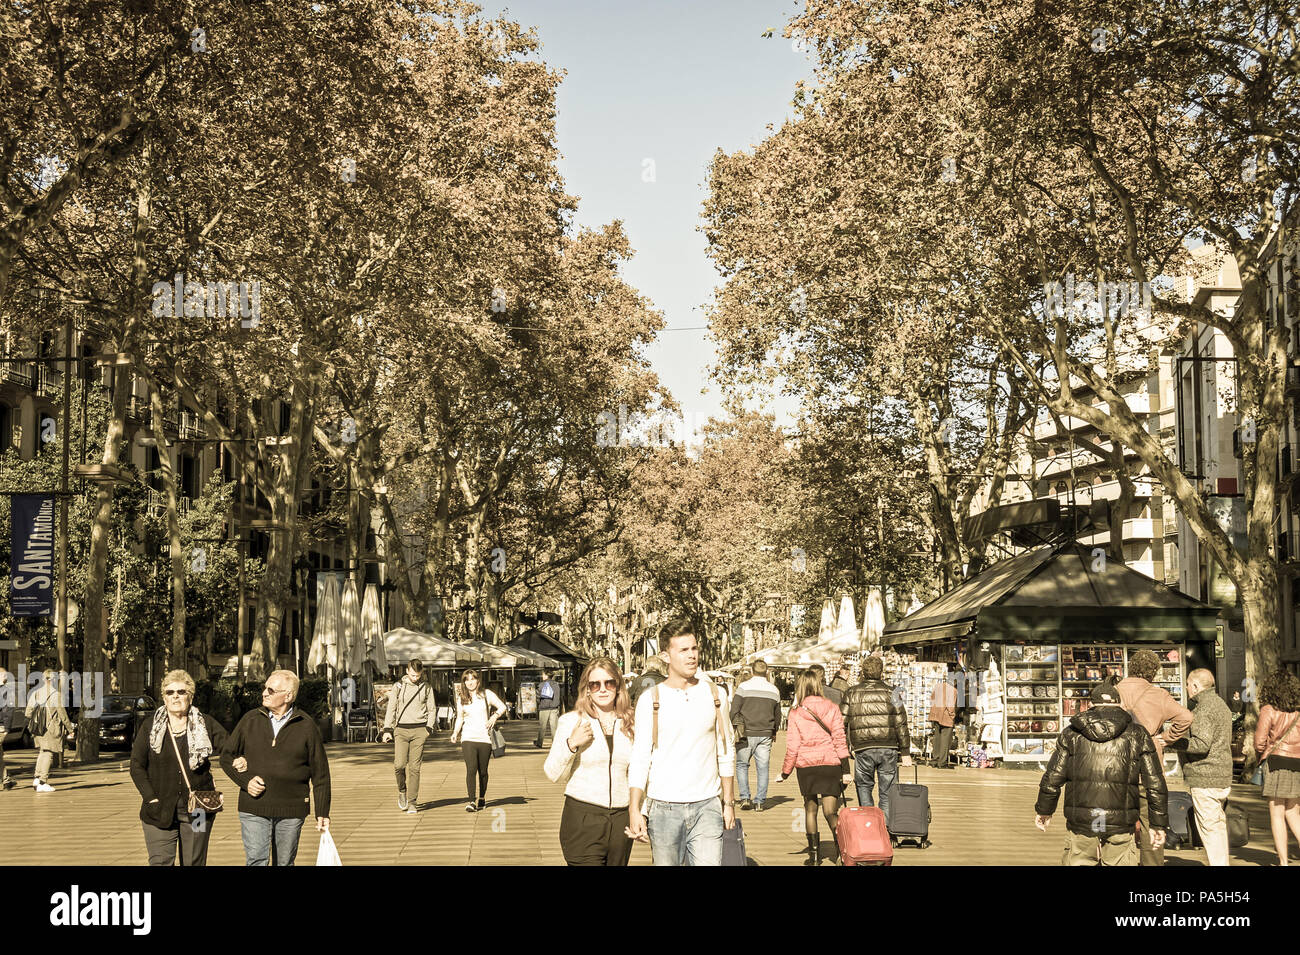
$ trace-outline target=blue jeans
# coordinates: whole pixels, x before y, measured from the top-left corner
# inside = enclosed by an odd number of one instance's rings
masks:
[[[899,751],[892,748],[868,748],[855,752],[855,783],[859,804],[864,807],[875,806],[872,793],[876,778],[878,774],[880,787],[880,806],[888,825],[890,804],[894,786],[897,780]]]
[[[721,866],[724,824],[721,803],[717,796],[702,801],[687,803],[671,803],[653,800],[647,819],[647,830],[651,845],[653,864],[657,866]]]
[[[276,866],[293,866],[304,821],[304,818],[274,818],[258,816],[243,812],[239,812],[241,835],[245,851],[247,866],[269,866],[273,840]]]
[[[749,763],[752,754],[754,760],[756,776],[756,798],[759,803],[764,802],[767,795],[771,749],[773,741],[771,737],[746,737],[738,742],[737,750],[736,777],[738,788],[738,801],[750,800],[749,779]]]

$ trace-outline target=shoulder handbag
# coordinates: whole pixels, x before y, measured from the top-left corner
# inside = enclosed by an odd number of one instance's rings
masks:
[[[811,716],[818,724],[831,738],[833,743],[834,738],[831,730],[826,725],[817,715],[812,709],[805,705],[800,707]]]
[[[801,708],[809,714],[828,735],[834,743],[834,737],[833,733],[811,708],[805,705]],[[841,781],[840,799],[843,799],[847,786]]]
[[[166,731],[172,742],[188,792],[187,811],[192,815],[198,811],[213,812],[221,811],[224,804],[224,797],[222,793],[216,790],[193,790],[189,780],[187,769],[174,735],[171,731],[169,724]]]
[[[503,757],[506,752],[506,742],[504,736],[500,730],[493,727],[491,734],[492,757],[497,758]],[[491,707],[487,694],[485,693],[483,698],[485,707],[485,718],[490,719]]]
[[[1300,720],[1300,713],[1298,713],[1274,742],[1261,755],[1250,781],[1255,785],[1262,786],[1264,781],[1264,768],[1267,760],[1274,750],[1291,732]]]

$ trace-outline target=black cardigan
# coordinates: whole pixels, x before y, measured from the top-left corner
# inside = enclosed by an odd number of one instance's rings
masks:
[[[296,708],[276,738],[273,734],[267,708],[260,707],[245,714],[229,738],[221,754],[221,765],[226,774],[240,786],[239,811],[262,817],[277,818],[303,818],[308,815],[309,783],[314,794],[316,817],[328,817],[330,806],[330,774],[324,746],[316,723]],[[257,798],[247,792],[248,783],[256,776],[261,776],[266,785],[265,791]],[[248,771],[240,774],[233,768],[233,760],[242,755],[247,759]]]
[[[130,774],[143,799],[140,815],[141,820],[158,828],[170,828],[175,821],[178,807],[184,809],[188,804],[188,796],[173,746],[165,735],[160,753],[156,754],[151,750],[149,743],[153,719],[149,718],[142,723],[133,744]],[[216,790],[209,758],[203,761],[197,770],[188,768],[188,739],[181,738],[176,740],[184,757],[191,787],[195,790]],[[201,714],[215,755],[220,755],[228,736],[223,727],[209,715]]]

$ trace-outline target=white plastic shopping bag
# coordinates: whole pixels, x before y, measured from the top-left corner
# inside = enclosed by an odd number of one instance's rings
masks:
[[[341,860],[334,841],[329,831],[325,830],[321,833],[316,864],[318,866],[342,866]]]

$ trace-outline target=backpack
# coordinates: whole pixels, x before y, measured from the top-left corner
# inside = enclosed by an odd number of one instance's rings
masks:
[[[34,738],[39,738],[44,736],[48,732],[49,726],[49,709],[44,703],[36,708],[32,716],[28,721],[28,728],[30,735]]]
[[[550,700],[555,699],[555,690],[554,685],[551,681],[547,680],[540,685],[538,693],[540,698]]]
[[[721,699],[716,685],[711,682],[709,684],[715,708],[715,739],[718,751],[724,753],[728,751],[728,741],[721,709]],[[659,698],[659,686],[657,682],[651,687],[653,711],[651,756],[657,749],[658,744],[659,714],[660,703]]]

